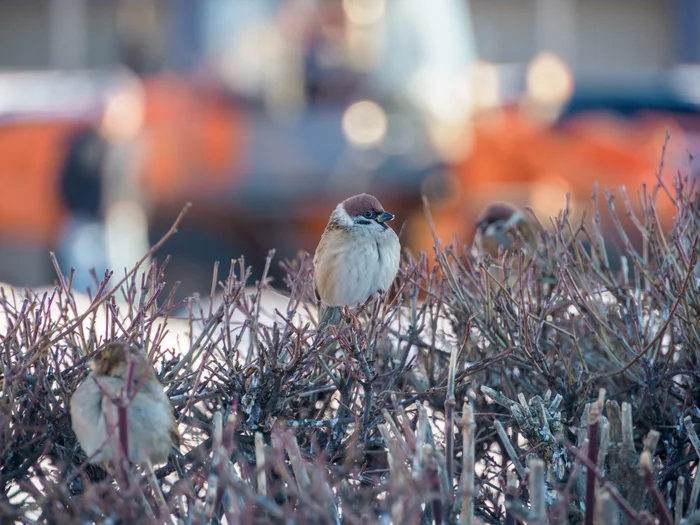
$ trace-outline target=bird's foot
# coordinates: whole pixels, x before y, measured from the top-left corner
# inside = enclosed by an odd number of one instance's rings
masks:
[[[355,314],[352,313],[349,307],[345,307],[345,318],[346,324],[353,327],[357,331],[361,331],[361,324],[358,318],[362,310],[360,306]]]
[[[353,317],[349,307],[345,306],[344,306],[342,310],[343,319],[345,323],[349,325],[353,323]]]
[[[378,304],[380,304],[383,298],[384,290],[378,290],[375,294],[371,295],[366,301],[359,306],[357,312],[356,316],[358,317],[367,311],[371,312],[371,308],[375,302]]]

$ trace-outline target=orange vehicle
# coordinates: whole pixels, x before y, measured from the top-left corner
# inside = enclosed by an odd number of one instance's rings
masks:
[[[149,148],[143,168],[143,187],[149,201],[155,205],[176,202],[175,206],[200,194],[218,193],[231,182],[230,174],[234,173],[245,128],[243,119],[232,104],[228,104],[214,92],[205,91],[173,77],[157,77],[143,81],[146,108],[144,126]],[[65,114],[19,115],[0,119],[0,178],[2,185],[0,196],[0,238],[51,245],[56,241],[57,230],[64,212],[57,190],[57,180],[68,139],[77,129],[96,124],[101,114],[96,103],[83,110]],[[201,176],[192,178],[192,172]]]
[[[89,72],[66,75],[48,72],[7,74],[3,80],[10,93],[23,93],[30,89],[39,94],[3,111],[0,103],[0,266],[2,277],[19,284],[39,284],[53,281],[53,271],[47,252],[57,248],[66,211],[60,198],[59,177],[71,136],[79,130],[97,126],[102,117],[105,96],[126,82],[133,82],[132,76],[119,71],[106,73]],[[246,125],[243,117],[235,105],[215,91],[184,78],[167,76],[147,78],[141,83],[145,102],[143,132],[147,146],[140,173],[145,199],[157,225],[159,213],[171,221],[184,203],[202,196],[220,193],[233,184],[240,173],[237,165]]]

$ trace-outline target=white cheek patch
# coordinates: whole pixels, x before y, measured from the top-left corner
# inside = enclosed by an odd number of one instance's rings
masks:
[[[334,222],[347,228],[353,226],[353,221],[346,211],[342,203],[340,203],[335,209],[332,215],[334,220]]]
[[[484,231],[484,236],[488,237],[496,235],[500,232],[499,231],[503,229],[504,228],[498,224],[500,223],[493,223],[488,225]]]

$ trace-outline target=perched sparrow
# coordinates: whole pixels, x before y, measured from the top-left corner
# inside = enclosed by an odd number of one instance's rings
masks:
[[[533,224],[524,216],[523,212],[516,207],[508,203],[495,203],[488,206],[479,217],[474,241],[475,246],[481,254],[487,254],[496,260],[499,256],[499,249],[513,253],[517,250],[525,252],[532,257],[537,245],[537,233]]]
[[[73,429],[82,447],[92,462],[97,463],[114,460],[115,445],[119,442],[118,409],[126,383],[131,360],[133,364],[132,384],[127,393],[128,458],[132,463],[141,464],[165,462],[173,446],[178,446],[180,438],[171,405],[145,353],[134,346],[130,348],[123,342],[111,342],[102,347],[90,364],[92,371],[71,397],[70,408]]]
[[[322,327],[339,312],[339,307],[354,306],[363,303],[376,293],[387,290],[392,283],[398,271],[400,256],[400,245],[397,235],[386,223],[395,217],[384,209],[376,198],[367,194],[361,194],[349,198],[339,204],[335,209],[317,247],[314,257],[314,288],[317,297],[327,308],[321,323]]]
[[[477,222],[473,250],[475,257],[480,258],[486,255],[497,261],[502,253],[513,255],[524,254],[524,261],[525,265],[529,264],[536,251],[538,243],[537,231],[535,227],[525,216],[521,210],[509,203],[500,202],[489,205],[482,213]],[[496,279],[503,284],[505,280],[504,269],[494,263],[489,269],[489,273]],[[518,280],[516,265],[511,270],[509,284],[513,285]]]

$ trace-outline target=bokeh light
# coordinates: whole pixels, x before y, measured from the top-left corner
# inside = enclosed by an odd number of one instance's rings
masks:
[[[375,102],[364,100],[355,103],[348,107],[343,116],[342,123],[342,129],[349,143],[358,148],[369,148],[374,147],[380,144],[386,135],[388,122],[386,112]]]
[[[527,76],[527,92],[532,101],[545,105],[560,105],[567,101],[572,94],[574,85],[571,71],[566,62],[555,54],[550,52],[543,52],[536,56],[528,65]]]
[[[350,22],[357,25],[364,26],[375,24],[381,19],[385,11],[385,0],[343,0],[343,7],[345,14]]]

